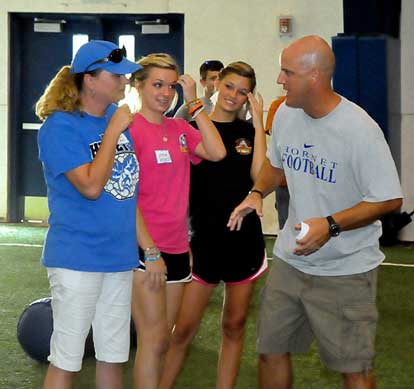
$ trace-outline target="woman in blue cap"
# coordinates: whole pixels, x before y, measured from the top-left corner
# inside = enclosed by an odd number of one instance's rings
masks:
[[[39,155],[48,189],[48,201],[50,212],[49,227],[42,256],[42,263],[47,269],[52,298],[54,328],[51,340],[50,363],[44,383],[44,388],[71,388],[75,374],[81,369],[86,337],[92,324],[95,350],[97,362],[96,383],[97,388],[122,388],[122,364],[128,360],[130,342],[129,338],[132,271],[138,265],[135,210],[139,168],[128,129],[132,116],[127,106],[118,107],[114,104],[124,97],[124,89],[128,81],[125,75],[139,70],[140,66],[126,59],[125,50],[108,41],[90,41],[79,49],[71,65],[62,67],[46,89],[36,106],[36,114],[44,122],[38,134]]]

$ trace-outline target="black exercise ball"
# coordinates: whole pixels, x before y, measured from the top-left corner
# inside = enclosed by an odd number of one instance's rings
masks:
[[[43,298],[35,301],[25,308],[20,317],[17,326],[17,337],[20,344],[24,351],[32,358],[40,362],[45,363],[50,352],[50,340],[53,329],[53,321],[51,303],[51,297],[47,298]]]
[[[35,301],[25,308],[20,317],[17,326],[17,337],[20,344],[24,351],[32,358],[42,363],[47,363],[47,358],[50,353],[50,341],[53,329],[53,319],[51,303],[51,297],[47,297]],[[86,340],[84,357],[94,356],[94,349],[92,335],[92,331],[90,331]]]

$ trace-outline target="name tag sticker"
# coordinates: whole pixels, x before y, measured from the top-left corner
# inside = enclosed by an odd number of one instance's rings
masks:
[[[171,163],[172,163],[172,160],[170,154],[168,150],[155,150],[156,158],[158,164]]]

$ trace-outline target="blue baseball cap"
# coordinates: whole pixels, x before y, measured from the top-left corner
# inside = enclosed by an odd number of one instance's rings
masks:
[[[126,58],[126,52],[124,46],[122,49],[113,43],[108,41],[98,40],[91,40],[80,47],[75,56],[72,62],[70,72],[73,74],[86,72],[98,69],[103,69],[109,72],[122,75],[136,72],[137,70],[142,69],[142,66],[131,61]]]

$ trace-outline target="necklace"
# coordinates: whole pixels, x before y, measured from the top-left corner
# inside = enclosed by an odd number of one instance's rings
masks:
[[[161,126],[162,136],[162,141],[165,143],[167,143],[169,138],[168,137],[167,130],[165,125],[165,121]]]

